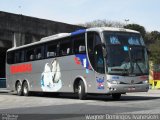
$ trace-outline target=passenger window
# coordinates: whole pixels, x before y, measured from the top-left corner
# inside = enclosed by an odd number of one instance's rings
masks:
[[[26,53],[26,59],[27,61],[31,61],[35,59],[34,50],[35,49],[29,49],[29,47]]]
[[[74,42],[74,53],[76,54],[85,53],[86,49],[85,44],[85,34],[80,34],[82,35],[75,36],[72,38]]]
[[[50,58],[58,56],[57,55],[57,44],[55,42],[54,44],[48,45],[47,46],[47,58]]]
[[[39,48],[38,46],[35,50],[35,54],[36,60],[44,59],[43,58],[43,47],[41,45]]]
[[[7,63],[10,64],[14,64],[14,52],[8,52],[7,55]]]
[[[61,56],[70,55],[72,53],[71,44],[72,44],[71,39],[65,39],[67,40],[63,39],[65,40],[61,41],[60,46],[60,54]]]
[[[20,61],[20,53],[19,52],[15,52],[14,61],[14,63],[19,63]]]
[[[20,52],[20,62],[24,62],[25,60],[25,52],[26,51],[22,50]]]

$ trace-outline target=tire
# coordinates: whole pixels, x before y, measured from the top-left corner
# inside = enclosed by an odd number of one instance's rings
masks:
[[[18,96],[22,96],[23,94],[22,90],[22,86],[20,82],[19,81],[16,85],[16,89],[17,93]]]
[[[30,94],[28,86],[28,84],[29,83],[25,82],[23,84],[23,95],[25,96],[29,96]]]
[[[119,93],[116,93],[112,94],[112,99],[115,100],[119,100],[121,98],[121,94]]]
[[[85,100],[86,99],[85,86],[82,80],[80,80],[78,86],[78,96],[80,100]]]

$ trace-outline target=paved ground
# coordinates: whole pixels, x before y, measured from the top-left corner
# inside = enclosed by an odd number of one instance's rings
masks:
[[[122,96],[120,101],[113,101],[111,97],[102,95],[103,96],[88,96],[88,100],[78,100],[76,96],[71,94],[62,94],[58,97],[54,97],[54,95],[48,95],[34,94],[33,96],[27,97],[22,96],[18,96],[12,93],[8,93],[2,92],[0,94],[0,113],[4,113],[2,115],[7,116],[4,114],[8,113],[12,115],[23,114],[33,114],[31,115],[23,115],[23,118],[28,116],[32,118],[27,119],[30,119],[35,117],[35,116],[40,118],[37,119],[53,119],[53,118],[62,120],[64,119],[71,120],[82,119],[86,119],[86,114],[160,114],[160,90],[151,90],[147,93],[128,93]],[[35,114],[44,114],[40,116]],[[43,115],[45,114],[51,114],[49,115]]]

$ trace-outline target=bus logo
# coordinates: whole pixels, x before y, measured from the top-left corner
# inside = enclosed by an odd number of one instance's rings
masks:
[[[131,80],[131,84],[134,84],[134,80]]]

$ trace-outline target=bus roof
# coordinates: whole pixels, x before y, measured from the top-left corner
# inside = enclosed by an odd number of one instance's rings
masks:
[[[53,35],[39,39],[41,40],[39,41],[25,45],[20,46],[16,47],[13,47],[7,50],[8,51],[16,50],[19,49],[27,47],[34,45],[36,45],[47,42],[52,40],[56,40],[58,39],[67,37],[76,35],[87,32],[92,31],[100,32],[105,31],[110,31],[119,32],[117,31],[122,32],[126,32],[135,33],[139,33],[138,31],[127,29],[121,28],[105,27],[94,27],[96,28],[91,28],[79,30],[75,31],[71,33],[61,33]]]
[[[100,32],[105,31],[114,31],[117,32],[115,31],[119,32],[117,31],[122,32],[128,32],[135,33],[139,33],[139,32],[134,30],[122,28],[106,27],[98,27],[94,28],[90,28],[85,30],[88,31],[96,31]]]

